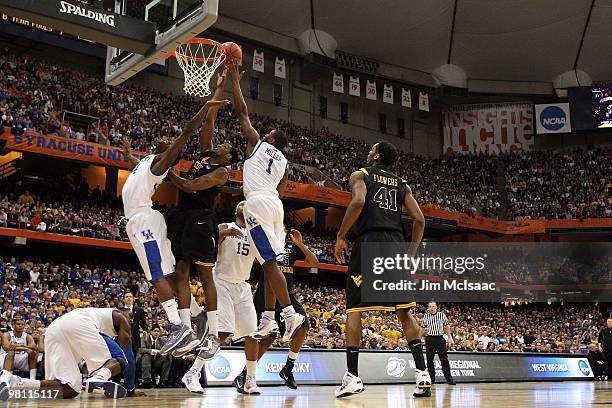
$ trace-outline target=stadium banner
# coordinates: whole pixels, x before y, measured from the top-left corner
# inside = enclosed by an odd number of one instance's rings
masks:
[[[121,148],[111,146],[107,146],[96,143],[67,138],[59,136],[28,131],[21,134],[14,134],[10,132],[10,128],[4,128],[4,132],[0,138],[7,140],[7,148],[13,150],[47,155],[62,158],[88,162],[89,163],[122,168],[129,169],[133,167],[129,161],[124,155]],[[132,151],[131,153],[136,157],[140,159],[147,156],[147,153]]]
[[[454,154],[484,153],[491,155],[520,150],[533,150],[534,143],[533,105],[529,103],[501,103],[497,104],[467,105],[458,105],[443,113],[443,131],[444,141],[443,148],[445,153]]]
[[[535,104],[536,126],[537,134],[560,133],[571,133],[571,123],[569,103],[558,103],[554,104]]]
[[[578,355],[515,353],[502,353],[448,352],[451,373],[457,382],[514,381],[581,380],[593,379],[593,373],[586,357]],[[379,350],[375,351],[362,350],[360,354],[360,376],[365,384],[400,383],[414,383],[414,361],[410,352],[386,351]],[[297,383],[307,385],[340,384],[345,371],[346,363],[345,350],[302,349],[294,366],[293,373]],[[220,350],[216,357],[205,365],[206,385],[229,385],[245,366],[244,352],[240,349]],[[259,385],[284,385],[278,374],[286,362],[287,351],[274,349],[267,352],[258,363],[256,376]],[[440,362],[435,359],[436,376],[443,377]]]

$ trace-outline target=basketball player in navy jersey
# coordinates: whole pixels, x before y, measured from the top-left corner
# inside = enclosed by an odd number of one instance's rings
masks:
[[[423,236],[425,224],[424,217],[405,180],[394,174],[391,170],[397,161],[398,153],[394,145],[387,142],[379,142],[373,146],[367,157],[367,167],[359,169],[350,176],[352,199],[347,209],[337,237],[335,255],[338,263],[344,263],[344,252],[347,248],[346,235],[356,222],[358,236],[352,250],[347,276],[347,319],[346,323],[347,369],[341,385],[335,392],[336,397],[344,397],[363,392],[363,384],[358,375],[358,359],[362,328],[361,313],[374,310],[392,311],[396,312],[401,324],[416,365],[416,381],[417,387],[413,394],[416,397],[431,397],[431,380],[427,371],[420,338],[420,329],[414,317],[409,313],[410,309],[416,306],[415,302],[403,304],[375,303],[366,303],[361,300],[362,267],[361,262],[361,246],[368,242],[404,242],[402,218],[402,210],[406,208],[413,221],[412,238],[408,254],[414,257]]]
[[[179,188],[181,193],[178,208],[170,211],[165,217],[173,254],[177,260],[177,271],[174,277],[179,307],[179,313],[182,323],[188,325],[191,317],[200,317],[195,321],[202,346],[199,356],[205,360],[212,359],[219,349],[220,344],[218,330],[217,294],[212,272],[217,256],[218,224],[214,210],[215,200],[230,177],[227,167],[238,159],[238,151],[227,143],[214,147],[212,141],[219,106],[208,109],[199,140],[199,154],[193,161],[189,170],[180,177],[172,172],[168,173],[168,179]],[[193,265],[203,285],[206,302],[206,317],[201,313],[201,309],[191,294],[189,287],[190,270]],[[215,92],[212,100],[221,100],[225,84],[226,71],[219,75]],[[173,356],[178,357],[187,352],[174,351]]]

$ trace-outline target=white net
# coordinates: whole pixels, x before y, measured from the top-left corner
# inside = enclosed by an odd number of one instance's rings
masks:
[[[195,42],[180,45],[175,51],[174,55],[185,76],[184,88],[184,92],[189,95],[201,97],[205,97],[211,94],[209,83],[211,78],[216,70],[225,58],[225,53],[220,50],[218,44],[212,44]]]

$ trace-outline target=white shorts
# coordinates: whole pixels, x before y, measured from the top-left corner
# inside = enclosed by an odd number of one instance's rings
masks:
[[[282,202],[278,197],[272,194],[258,194],[256,195],[251,195],[246,201],[244,208],[244,215],[247,225],[249,236],[249,241],[254,243],[257,250],[257,257],[260,262],[269,261],[274,259],[279,260],[285,253],[285,243],[284,210]]]
[[[13,370],[22,371],[29,371],[30,367],[29,366],[29,356],[27,352],[17,352],[14,357],[13,364]],[[4,363],[7,355],[7,353],[2,353],[0,356],[0,371],[4,367]]]
[[[171,244],[167,236],[167,227],[163,215],[156,210],[150,209],[138,213],[130,218],[127,224],[126,229],[129,239],[137,255],[146,277],[149,281],[155,281],[173,273],[175,270],[175,259],[171,250]]]
[[[76,316],[71,313],[53,321],[45,332],[45,378],[49,380],[55,380],[68,385],[80,394],[82,387],[82,375],[78,365],[82,358],[85,362],[90,374],[94,373],[112,358],[127,360],[118,344],[107,336],[100,333],[93,320],[86,315]]]
[[[220,279],[215,279],[215,284],[217,291],[218,325],[218,331],[221,333],[231,333],[233,341],[237,341],[246,337],[252,333],[257,329],[257,317],[250,286],[248,282],[233,283]]]

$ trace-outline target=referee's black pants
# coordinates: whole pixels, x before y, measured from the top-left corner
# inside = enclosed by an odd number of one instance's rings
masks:
[[[434,358],[436,353],[438,354],[441,364],[443,373],[447,382],[453,381],[450,370],[450,366],[447,353],[446,342],[443,336],[431,336],[427,335],[425,340],[426,350],[427,367],[433,384],[435,380],[435,373]]]

